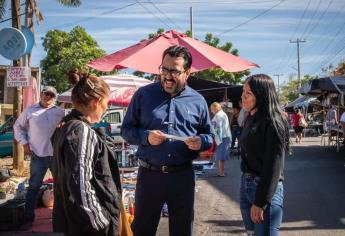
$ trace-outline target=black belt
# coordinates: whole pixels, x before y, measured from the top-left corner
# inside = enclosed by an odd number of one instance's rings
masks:
[[[167,165],[159,166],[150,164],[140,159],[139,160],[139,165],[147,169],[155,171],[160,171],[164,173],[167,173],[181,171],[185,169],[191,168],[192,167],[192,163],[191,162],[187,162],[180,165]]]

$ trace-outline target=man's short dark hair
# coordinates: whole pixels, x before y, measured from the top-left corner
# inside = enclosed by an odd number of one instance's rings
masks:
[[[163,52],[162,61],[166,55],[168,55],[172,57],[182,57],[184,60],[184,69],[190,69],[192,64],[192,57],[190,53],[186,47],[180,46],[172,46],[168,48]]]

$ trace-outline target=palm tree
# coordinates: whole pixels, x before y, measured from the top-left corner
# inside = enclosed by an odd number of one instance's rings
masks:
[[[31,29],[34,33],[33,26],[33,15],[35,15],[38,24],[44,19],[38,8],[37,0],[26,0],[25,15],[26,13],[26,23]],[[23,169],[24,155],[22,148],[21,149],[15,140],[13,148],[14,152],[13,159],[13,165],[14,169],[17,169],[20,173]],[[20,100],[21,88],[20,90],[16,90],[15,94],[14,105],[14,118],[16,119],[21,112],[21,108],[19,100]],[[77,7],[81,4],[81,0],[56,0],[61,4],[65,6]],[[6,6],[7,0],[0,0],[0,20],[2,20],[5,15],[6,11]],[[11,5],[18,9],[22,6],[19,6],[20,3],[19,0],[11,0]],[[11,17],[14,18],[16,13]],[[16,17],[20,17],[19,15]]]
[[[42,15],[39,14],[41,14],[38,9],[38,5],[36,0],[26,0],[26,5],[29,5],[35,14],[37,18],[38,21],[42,20],[44,18],[40,19]],[[80,0],[57,0],[58,2],[64,6],[73,7],[77,7],[82,4]],[[5,6],[6,7],[7,0],[0,0],[0,20],[2,20],[6,12]],[[13,1],[15,0],[11,0]]]

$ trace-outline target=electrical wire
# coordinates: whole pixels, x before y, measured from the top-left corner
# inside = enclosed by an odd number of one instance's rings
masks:
[[[308,38],[310,34],[314,31],[319,24],[322,19],[323,19],[326,13],[326,11],[327,13],[334,0],[331,0],[328,4],[328,5],[324,11],[322,13],[318,19],[316,23],[313,27],[304,38]]]
[[[181,31],[183,31],[181,27],[180,27],[170,18],[162,11],[156,6],[156,4],[151,1],[147,2],[151,4],[158,10],[158,11],[168,19],[168,21],[174,25],[175,25],[175,27],[179,29]]]
[[[79,20],[64,24],[55,26],[51,28],[65,28],[71,26],[77,25],[77,24],[91,20],[92,20],[99,17],[99,15],[107,15],[116,11],[118,11],[126,8],[138,4],[136,3],[137,2],[133,3],[120,7],[110,10],[99,13],[96,15]]]
[[[287,42],[287,44],[284,50],[283,56],[280,62],[276,68],[277,69],[275,69],[271,71],[276,71],[278,68],[280,72],[281,71],[285,70],[289,65],[293,55],[293,51],[292,50],[289,50],[289,48],[291,44]],[[300,27],[301,23],[304,18],[307,11],[311,2],[311,0],[309,0],[309,1],[303,12],[295,29],[291,37],[290,36],[290,40],[293,39],[296,33],[298,28]],[[290,53],[288,52],[290,51]]]
[[[313,14],[308,23],[305,29],[302,34],[303,35],[299,37],[301,38],[304,38],[305,35],[308,31],[311,24],[315,17],[316,13],[317,13],[319,8],[322,1],[323,0],[319,0],[318,4],[315,10],[314,10]]]
[[[251,18],[246,21],[241,23],[236,26],[235,26],[230,29],[226,30],[222,32],[215,36],[218,37],[222,35],[230,32],[244,25],[249,23],[259,17],[267,13],[277,7],[285,1],[287,0],[281,0],[281,1],[274,5],[268,9],[264,10],[266,11],[261,12],[257,15]]]
[[[168,27],[168,29],[172,28],[165,22],[160,18],[157,16],[151,11],[140,2],[141,1],[136,0],[136,4],[137,3],[148,12],[155,17],[162,23]]]

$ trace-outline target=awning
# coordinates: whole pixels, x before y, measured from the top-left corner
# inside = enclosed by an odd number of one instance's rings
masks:
[[[236,105],[241,98],[242,90],[243,85],[237,85],[225,84],[217,82],[199,78],[192,76],[187,80],[188,85],[195,90],[202,94],[206,100],[209,105],[213,102],[222,102],[224,98],[227,98],[231,102]]]

